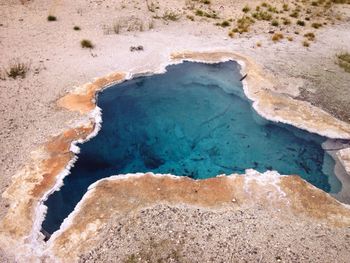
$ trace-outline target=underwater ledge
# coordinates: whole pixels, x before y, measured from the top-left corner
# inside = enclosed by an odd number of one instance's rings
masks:
[[[13,182],[5,192],[3,196],[10,201],[10,208],[8,213],[2,221],[0,227],[2,234],[0,241],[6,247],[19,247],[23,248],[17,256],[41,256],[46,246],[40,233],[40,227],[46,211],[43,203],[49,194],[61,187],[63,178],[69,173],[69,168],[74,162],[74,153],[78,153],[78,148],[74,143],[88,140],[98,132],[100,121],[99,109],[95,105],[94,99],[97,91],[116,83],[129,79],[137,74],[117,72],[84,85],[75,91],[59,100],[58,105],[69,110],[81,112],[84,126],[73,128],[62,134],[53,138],[48,144],[36,151],[31,162],[14,176]],[[350,128],[349,124],[339,121],[327,113],[305,102],[295,100],[286,96],[273,92],[273,81],[250,59],[240,55],[228,52],[182,52],[172,54],[171,59],[167,64],[161,65],[159,72],[163,72],[166,65],[180,63],[185,60],[209,63],[215,63],[230,60],[236,60],[242,67],[242,75],[248,73],[248,77],[244,81],[244,91],[248,98],[254,101],[253,107],[260,115],[269,120],[286,123],[330,138],[350,139]],[[347,171],[349,171],[349,151],[343,149],[337,152],[337,155]],[[334,200],[334,205],[342,209],[350,209],[344,205]],[[325,197],[333,199],[329,195],[320,190]],[[138,74],[152,74],[139,72]],[[288,178],[299,178],[288,176]]]

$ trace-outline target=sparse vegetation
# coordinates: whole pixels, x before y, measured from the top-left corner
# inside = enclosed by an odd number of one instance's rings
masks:
[[[188,15],[186,16],[189,20],[194,21],[194,16],[192,15]]]
[[[293,37],[289,36],[287,37],[288,41],[293,41],[294,40]]]
[[[252,17],[258,20],[270,21],[272,19],[272,15],[269,13],[265,11],[258,11],[260,12],[256,12],[252,14]]]
[[[278,13],[277,8],[270,5],[269,5],[267,10],[270,12],[274,13]]]
[[[154,22],[152,18],[148,23],[147,21],[145,26],[144,21],[139,18],[134,16],[130,16],[130,17],[121,18],[121,19],[114,21],[112,25],[103,25],[102,29],[103,27],[104,34],[108,35],[113,34],[119,34],[125,31],[130,32],[138,31],[142,32],[146,29],[150,29],[154,28]]]
[[[148,26],[149,30],[153,29],[154,27],[154,20],[152,20],[154,19],[150,20]]]
[[[211,13],[209,13],[200,9],[197,9],[195,13],[195,15],[199,16],[203,16],[209,18],[217,19],[218,17],[215,11],[211,11]]]
[[[311,44],[307,41],[305,39],[302,43],[304,47],[309,47],[310,45]]]
[[[231,30],[230,32],[229,30],[228,36],[232,38],[234,37],[235,33],[235,32]]]
[[[87,48],[92,49],[94,48],[94,46],[90,40],[84,39],[79,43],[81,43],[81,47],[83,48]]]
[[[273,20],[271,23],[272,26],[276,26],[276,28],[279,24],[280,23],[276,20]]]
[[[175,21],[179,20],[181,16],[179,16],[181,15],[175,12],[170,10],[166,10],[162,17],[164,20],[169,21]]]
[[[203,11],[199,9],[197,9],[195,13],[197,16],[204,16],[204,11]]]
[[[113,27],[112,26],[113,31],[115,34],[119,34],[120,32],[120,27],[121,27],[119,22],[114,22]]]
[[[79,26],[75,26],[72,28],[76,31],[80,31],[81,29]]]
[[[290,25],[291,23],[291,21],[287,18],[282,18],[283,24],[286,25]]]
[[[20,62],[19,59],[14,59],[16,60],[11,61],[9,66],[5,71],[6,76],[10,78],[15,79],[19,77],[23,79],[24,77],[25,79],[26,75],[30,68],[30,65],[27,63]]]
[[[256,45],[257,47],[261,47],[262,46],[261,42],[257,42]]]
[[[224,21],[221,23],[220,24],[221,27],[226,27],[230,26],[230,22],[225,20],[226,21]]]
[[[276,33],[272,36],[271,40],[272,38],[272,41],[277,42],[283,39],[284,37],[282,33]]]
[[[47,17],[47,20],[51,22],[52,21],[57,21],[57,20],[56,16],[50,15]]]
[[[304,37],[308,39],[310,41],[314,41],[315,39],[315,34],[311,32],[304,34]]]
[[[305,26],[305,22],[301,20],[298,20],[296,24],[300,26]]]
[[[337,64],[347,72],[350,73],[350,53],[348,52],[343,52],[337,55],[338,62],[337,60],[338,63]]]
[[[322,28],[322,24],[320,23],[315,23],[317,22],[313,23],[312,24],[311,26],[316,29],[320,28],[321,26]]]
[[[245,13],[247,13],[251,10],[249,6],[247,5],[241,10]]]
[[[241,34],[245,32],[248,32],[250,27],[255,21],[251,18],[247,16],[243,16],[243,17],[237,20],[237,27],[233,29],[233,32],[237,32]]]
[[[297,18],[299,17],[299,12],[295,11],[293,11],[290,15],[290,17]]]

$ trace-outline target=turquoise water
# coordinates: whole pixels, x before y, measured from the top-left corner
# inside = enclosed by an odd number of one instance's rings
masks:
[[[167,73],[137,78],[109,88],[100,93],[98,97],[98,105],[102,110],[103,123],[98,135],[89,141],[80,145],[81,151],[70,175],[64,179],[64,185],[60,191],[53,193],[45,203],[48,207],[48,212],[42,227],[49,233],[56,231],[84,194],[88,186],[98,180],[111,175],[140,172],[168,173],[199,179],[213,177],[219,174],[244,173],[245,169],[252,168],[262,172],[269,170],[276,170],[282,174],[297,174],[314,185],[328,192],[338,192],[342,186],[333,174],[334,160],[320,148],[324,138],[290,126],[278,124],[265,120],[258,116],[243,93],[238,64],[234,62],[207,64],[187,62],[167,67]]]

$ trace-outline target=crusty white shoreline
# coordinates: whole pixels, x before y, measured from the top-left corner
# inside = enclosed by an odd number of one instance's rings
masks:
[[[55,243],[55,239],[59,237],[63,233],[70,227],[74,224],[74,218],[78,215],[85,201],[86,200],[93,196],[94,192],[96,188],[101,182],[106,181],[110,181],[125,180],[129,178],[136,178],[141,177],[147,175],[155,177],[168,177],[175,180],[181,180],[183,177],[170,174],[163,174],[148,172],[150,173],[130,173],[126,174],[114,175],[101,179],[95,182],[89,186],[87,191],[71,213],[64,220],[59,229],[53,233],[50,239],[47,243],[47,248],[43,251],[42,255],[48,256],[54,259],[55,257],[52,253],[52,249]],[[238,176],[244,178],[244,185],[245,191],[249,192],[249,184],[253,181],[258,183],[262,185],[271,185],[275,187],[280,197],[284,198],[287,195],[282,190],[278,184],[280,182],[280,178],[286,175],[282,175],[275,171],[268,171],[261,173],[253,169],[246,169],[245,173],[243,174],[217,175],[216,177],[226,176],[231,177]],[[195,180],[194,178],[189,180]]]
[[[80,210],[84,202],[93,192],[94,187],[102,180],[109,180],[124,179],[133,176],[143,176],[144,173],[129,174],[123,175],[116,175],[101,179],[89,186],[87,191],[71,213],[64,220],[59,229],[53,233],[49,241],[45,244],[43,235],[40,231],[42,223],[45,219],[47,208],[44,203],[52,192],[59,191],[63,184],[64,178],[70,174],[70,170],[78,159],[77,155],[81,149],[76,144],[86,142],[97,135],[102,125],[102,110],[96,105],[94,109],[87,114],[84,119],[87,122],[92,119],[95,126],[93,131],[87,136],[85,140],[79,139],[72,142],[70,149],[74,154],[73,158],[57,177],[55,185],[42,196],[35,210],[35,217],[32,230],[29,236],[29,243],[30,249],[35,255],[42,256],[50,256],[45,253],[54,242],[55,238],[72,224],[75,216]],[[228,56],[214,61],[209,61],[198,59],[187,58],[172,60],[169,55],[169,60],[165,63],[161,63],[158,69],[154,71],[145,71],[137,72],[129,71],[123,80],[108,84],[100,89],[95,95],[95,101],[98,97],[98,93],[112,86],[137,77],[159,74],[164,74],[168,66],[182,63],[188,61],[208,64],[212,64],[230,61],[236,61],[241,67],[240,72],[243,77],[246,73],[246,66],[245,61]],[[288,124],[311,133],[315,133],[328,138],[349,139],[350,137],[346,136],[342,136],[331,131],[321,131],[302,126],[301,124],[292,122],[276,116],[272,116],[264,113],[260,104],[250,93],[247,81],[244,79],[242,83],[245,96],[253,102],[252,105],[255,111],[266,120]],[[214,50],[201,50],[198,52],[225,52],[230,53],[230,51]],[[152,174],[155,176],[170,176],[173,178],[182,178],[177,176],[169,174]],[[261,175],[260,173],[252,169],[247,169],[247,171],[252,171],[251,176]],[[266,171],[272,173],[278,177],[281,176],[277,171]],[[337,200],[340,204],[347,206],[346,204],[342,203]],[[340,159],[340,164],[345,164]],[[253,179],[250,176],[247,180]],[[283,192],[281,196],[285,195]]]

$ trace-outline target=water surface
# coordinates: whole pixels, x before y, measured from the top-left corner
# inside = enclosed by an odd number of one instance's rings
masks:
[[[109,88],[99,94],[97,104],[102,110],[103,125],[97,136],[80,146],[81,151],[70,175],[64,179],[64,185],[61,190],[52,194],[46,202],[49,210],[42,227],[50,233],[56,231],[84,194],[89,185],[102,178],[118,174],[142,172],[167,173],[199,179],[209,178],[220,174],[243,173],[248,167],[262,172],[269,170],[276,170],[283,175],[297,174],[314,185],[328,192],[338,192],[342,186],[333,174],[334,160],[322,149],[321,144],[326,138],[286,125],[277,124],[263,119],[252,109],[251,103],[244,95],[240,80],[239,65],[235,62],[208,64],[186,62],[181,64],[167,67],[167,72],[163,74],[137,78]]]

